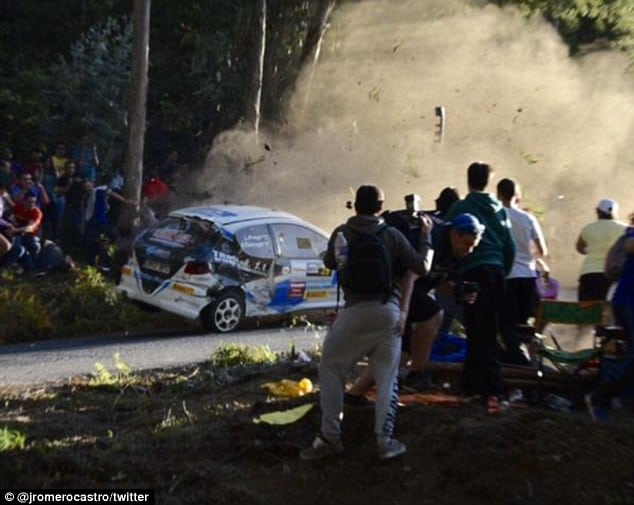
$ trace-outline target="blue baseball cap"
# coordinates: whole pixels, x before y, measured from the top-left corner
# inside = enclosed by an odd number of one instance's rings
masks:
[[[449,222],[447,224],[448,227],[462,233],[477,235],[483,233],[485,230],[485,226],[473,215],[469,213],[464,213],[456,216]]]

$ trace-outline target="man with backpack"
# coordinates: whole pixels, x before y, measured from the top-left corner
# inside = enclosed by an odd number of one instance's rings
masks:
[[[339,261],[338,273],[344,291],[345,305],[325,337],[319,369],[320,387],[320,404],[322,412],[321,431],[311,446],[301,452],[300,457],[306,460],[314,460],[342,453],[341,426],[345,381],[348,373],[356,362],[364,356],[368,356],[370,368],[377,384],[377,398],[375,406],[375,431],[380,459],[391,459],[406,452],[406,446],[392,437],[395,423],[398,395],[397,375],[401,348],[399,327],[400,319],[398,280],[394,275],[396,265],[422,275],[427,274],[433,261],[430,233],[433,225],[429,216],[422,216],[420,221],[421,239],[418,253],[410,244],[404,235],[395,228],[388,227],[380,216],[384,197],[380,188],[368,184],[358,187],[354,205],[356,215],[333,231],[324,260],[326,267],[336,269],[335,240],[341,231],[348,244],[347,261]]]
[[[404,333],[403,339],[403,352],[410,354],[412,362],[408,373],[401,381],[401,388],[422,392],[431,389],[431,375],[428,367],[431,348],[437,333],[417,330],[415,323],[424,323],[420,326],[424,329],[428,323],[434,326],[437,331],[441,321],[434,320],[436,313],[442,315],[442,310],[430,292],[435,289],[436,295],[441,291],[446,295],[450,295],[460,304],[472,304],[477,298],[477,289],[470,288],[462,282],[459,272],[460,265],[477,246],[481,238],[485,228],[476,217],[470,214],[460,214],[450,222],[434,224],[433,242],[434,256],[432,267],[428,275],[417,278],[415,284],[407,271],[401,282],[403,293],[412,293],[409,307],[408,326],[414,328],[409,328],[409,345]],[[371,371],[366,369],[345,394],[346,403],[352,405],[364,405],[370,402],[364,396],[374,382]],[[412,319],[412,312],[419,315]],[[407,313],[407,306],[403,310]],[[432,314],[426,318],[425,314]]]

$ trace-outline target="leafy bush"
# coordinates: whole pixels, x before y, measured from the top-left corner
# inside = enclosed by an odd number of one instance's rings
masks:
[[[167,313],[157,313],[150,317],[130,302],[125,300],[112,283],[107,280],[93,267],[86,267],[79,270],[37,278],[4,276],[0,285],[0,343],[33,341],[50,338],[80,336],[124,330],[135,330],[188,325],[183,319]]]
[[[0,432],[0,452],[12,450],[17,449],[23,449],[25,445],[26,439],[25,435],[20,432],[16,430],[10,430],[5,426]]]
[[[213,366],[219,368],[229,368],[237,366],[245,366],[259,364],[273,363],[278,360],[278,355],[272,351],[268,346],[253,347],[235,344],[231,344],[219,348],[213,353],[210,361]]]

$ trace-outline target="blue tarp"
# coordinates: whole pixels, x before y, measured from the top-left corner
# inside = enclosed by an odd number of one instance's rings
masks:
[[[435,362],[462,362],[465,360],[467,348],[467,340],[463,337],[449,333],[439,333],[432,347],[430,361]]]

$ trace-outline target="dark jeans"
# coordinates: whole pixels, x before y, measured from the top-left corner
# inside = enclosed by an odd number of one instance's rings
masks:
[[[528,360],[520,348],[521,341],[518,334],[517,329],[517,324],[526,324],[528,319],[534,316],[536,306],[539,300],[536,287],[536,278],[532,277],[528,278],[514,278],[506,280],[506,293],[504,299],[504,309],[501,320],[501,327],[503,340],[506,351],[502,360],[509,363],[526,364]]]
[[[498,359],[498,351],[497,336],[500,330],[501,315],[504,309],[505,277],[503,270],[499,267],[488,265],[483,265],[464,273],[463,280],[478,283],[480,289],[475,304],[464,304],[465,326],[468,343],[466,359],[464,365],[464,393],[468,395],[497,396],[502,396],[503,388],[501,369]]]

